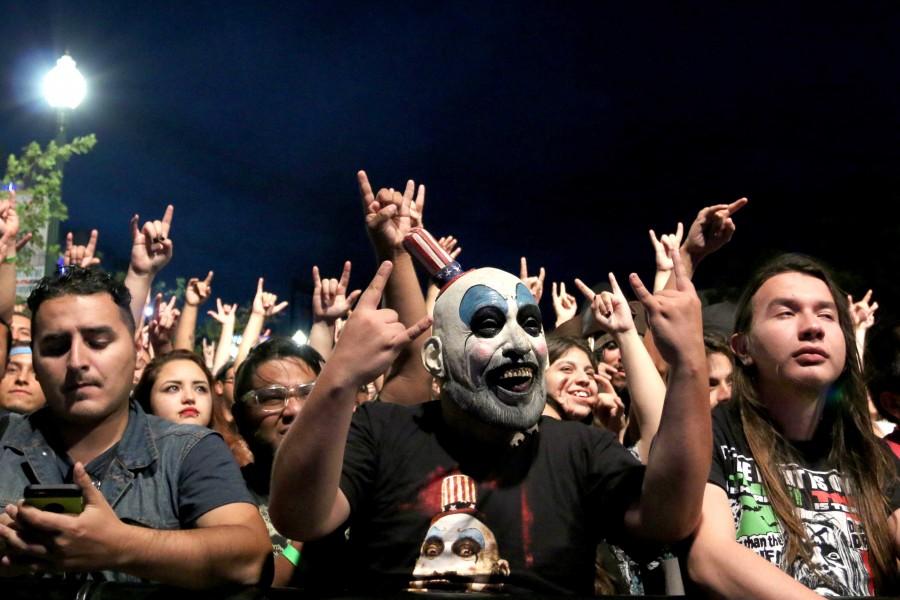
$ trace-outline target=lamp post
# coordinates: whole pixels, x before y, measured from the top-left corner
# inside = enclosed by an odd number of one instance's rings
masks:
[[[68,113],[78,107],[85,98],[87,90],[86,80],[76,67],[76,63],[67,52],[57,60],[56,66],[47,73],[43,80],[43,93],[49,105],[57,111],[57,128],[56,141],[57,145],[62,145],[66,143],[66,128]],[[59,221],[55,218],[51,218],[48,224],[46,240],[46,249],[45,274],[51,274],[55,268],[57,257],[50,250],[51,242],[59,240]]]

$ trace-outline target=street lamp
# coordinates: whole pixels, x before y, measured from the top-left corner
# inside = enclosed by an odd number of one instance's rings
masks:
[[[76,67],[76,63],[68,53],[58,59],[56,66],[47,73],[43,80],[43,93],[49,105],[57,110],[58,122],[57,142],[61,144],[65,142],[65,127],[67,111],[77,108],[86,96],[87,88],[86,80]]]
[[[78,107],[85,98],[87,91],[87,86],[85,78],[79,71],[73,58],[67,53],[57,60],[56,66],[45,75],[42,86],[44,95],[49,105],[57,111],[57,122],[58,126],[56,140],[58,146],[64,145],[66,141],[65,131],[68,112]],[[52,242],[59,239],[59,221],[55,218],[51,218],[48,223],[46,241],[45,274],[52,274],[56,266],[57,256],[49,251]]]

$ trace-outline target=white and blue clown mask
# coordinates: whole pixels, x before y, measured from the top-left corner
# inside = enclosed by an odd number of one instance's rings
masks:
[[[547,362],[547,347],[543,332],[540,310],[533,296],[523,282],[507,272],[492,268],[482,268],[465,273],[450,284],[437,299],[434,310],[433,336],[427,341],[423,350],[423,360],[428,371],[442,382],[442,394],[446,395],[464,411],[491,425],[507,429],[523,431],[532,427],[538,422],[545,403],[545,388],[543,375]]]

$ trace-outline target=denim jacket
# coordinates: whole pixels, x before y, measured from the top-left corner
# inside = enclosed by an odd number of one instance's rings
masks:
[[[201,426],[175,424],[144,412],[138,404],[132,401],[129,408],[128,422],[114,458],[103,480],[95,483],[120,519],[128,523],[156,529],[179,530],[193,525],[179,521],[178,506],[180,465],[197,442],[214,432]],[[31,484],[61,484],[55,453],[41,431],[53,417],[46,408],[28,416],[10,415],[0,417],[0,507],[22,499],[25,486]],[[121,574],[114,574],[113,579],[135,580]]]

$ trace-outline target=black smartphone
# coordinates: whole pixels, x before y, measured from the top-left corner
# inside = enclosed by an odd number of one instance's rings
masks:
[[[27,485],[24,492],[24,499],[26,504],[50,512],[74,514],[80,514],[84,507],[84,499],[81,488],[76,484],[57,484],[53,485]]]

